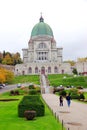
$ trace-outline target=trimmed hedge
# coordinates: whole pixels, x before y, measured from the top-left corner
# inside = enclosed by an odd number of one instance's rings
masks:
[[[38,94],[38,91],[35,89],[30,89],[29,92],[30,95],[33,95]]]
[[[43,103],[40,98],[40,96],[36,95],[31,95],[29,96],[24,96],[20,103],[19,102],[18,109],[18,116],[20,117],[24,117],[24,113],[26,110],[29,111],[27,110],[32,111],[32,110],[36,111],[36,116],[44,116],[45,112],[45,108]]]

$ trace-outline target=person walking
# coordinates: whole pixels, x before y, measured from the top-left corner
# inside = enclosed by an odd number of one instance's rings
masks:
[[[70,107],[71,102],[71,98],[70,94],[67,94],[66,97],[68,107]]]
[[[59,98],[60,106],[63,106],[63,96],[61,94]]]

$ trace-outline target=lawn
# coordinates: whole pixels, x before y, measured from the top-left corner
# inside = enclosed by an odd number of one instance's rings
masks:
[[[84,92],[84,95],[87,100],[87,92]]]
[[[54,74],[52,75],[48,75],[48,78],[51,86],[57,86],[61,85],[65,86],[69,86],[69,85],[77,87],[80,86],[84,86],[82,87],[87,88],[87,76],[78,76],[63,74]]]
[[[32,121],[28,121],[24,118],[20,118],[18,117],[17,108],[19,103],[23,96],[8,96],[8,92],[6,93],[5,93],[1,95],[0,94],[0,99],[3,98],[16,98],[20,100],[16,101],[12,101],[4,102],[0,102],[0,130],[6,130],[4,129],[9,130],[30,130],[28,129],[33,130],[61,130],[61,125],[55,118],[52,114],[51,112],[45,104],[45,116],[41,117],[37,117],[33,120]]]
[[[51,86],[57,86],[61,85],[65,86],[69,86],[69,85],[77,87],[80,86],[84,86],[82,87],[87,88],[87,76],[77,76],[65,74],[50,74],[52,75],[48,75],[48,79],[50,83]],[[12,84],[22,83],[26,83],[26,82],[40,85],[40,76],[38,75],[23,75],[19,76],[15,76],[13,81]]]
[[[39,75],[23,75],[19,76],[15,76],[13,82],[12,80],[12,84],[20,83],[24,83],[28,82],[29,83],[40,84],[40,79]]]

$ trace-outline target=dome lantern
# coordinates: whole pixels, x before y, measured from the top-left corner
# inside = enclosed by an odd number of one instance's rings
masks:
[[[42,16],[41,16],[39,20],[41,21],[39,22],[44,22],[44,20]]]

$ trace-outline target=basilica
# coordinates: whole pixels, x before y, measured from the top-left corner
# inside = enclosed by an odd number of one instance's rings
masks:
[[[51,28],[48,24],[44,22],[44,18],[41,16],[38,23],[32,28],[31,35],[28,44],[28,48],[24,48],[22,49],[23,53],[23,63],[21,64],[17,64],[15,67],[15,75],[35,75],[46,74],[44,75],[51,74],[62,74],[67,73],[65,74],[70,74],[72,73],[70,64],[69,63],[65,63],[63,62],[63,58],[62,54],[63,48],[58,48],[57,45],[56,41],[54,37],[53,32]]]

